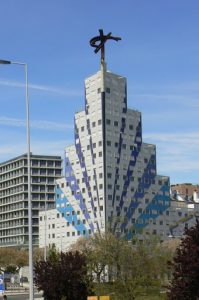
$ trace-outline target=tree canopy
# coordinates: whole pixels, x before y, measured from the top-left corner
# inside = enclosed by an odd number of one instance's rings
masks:
[[[121,238],[116,238],[112,233],[101,233],[87,239],[80,239],[72,248],[73,250],[77,250],[85,254],[89,274],[91,279],[94,283],[95,295],[112,295],[112,299],[121,299],[130,300],[137,299],[137,297],[141,292],[146,291],[152,287],[150,286],[160,286],[162,279],[168,271],[167,266],[167,260],[170,259],[170,251],[167,251],[167,247],[162,246],[157,239],[149,238],[141,242],[135,240],[135,245]]]
[[[87,275],[86,260],[84,255],[76,251],[76,252],[59,253],[53,249],[50,253],[46,261],[40,261],[36,262],[35,267],[35,283],[38,289],[44,291],[44,300],[60,300],[64,299],[71,300],[77,299],[81,300],[85,300],[89,292],[89,283],[87,279]]]
[[[199,222],[197,222],[196,226],[189,229],[185,229],[185,236],[182,240],[170,265],[172,269],[172,278],[171,282],[169,286],[167,295],[169,300],[179,300],[177,299],[186,300],[194,300],[199,299]]]
[[[26,265],[28,265],[28,252],[27,250],[11,248],[0,248],[0,271],[4,271],[11,272],[11,271],[14,273],[22,267]]]

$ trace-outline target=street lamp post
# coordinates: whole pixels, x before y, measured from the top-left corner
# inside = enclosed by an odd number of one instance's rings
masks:
[[[26,63],[20,62],[10,61],[4,60],[0,60],[0,64],[8,65],[9,64],[13,64],[17,65],[24,66],[25,70],[26,91],[26,120],[27,140],[27,158],[28,178],[28,212],[29,240],[29,298],[30,300],[34,300],[34,296],[33,275],[33,255],[32,234],[32,213],[31,192],[31,170],[30,149],[30,129],[29,108],[29,104],[28,83],[28,66]]]
[[[45,225],[44,232],[44,236],[45,234],[44,239],[44,261],[48,260],[47,259],[47,236],[46,238],[47,230],[47,200],[46,202],[47,198],[47,183],[45,186],[45,218],[44,216],[45,220],[44,227]]]

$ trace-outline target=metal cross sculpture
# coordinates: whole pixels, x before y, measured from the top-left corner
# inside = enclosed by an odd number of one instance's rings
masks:
[[[101,62],[104,62],[105,60],[105,44],[107,40],[111,39],[117,41],[121,40],[121,38],[119,37],[114,37],[110,35],[112,34],[111,32],[106,35],[105,36],[102,29],[99,30],[100,35],[92,38],[90,41],[90,45],[95,48],[94,52],[97,53],[100,49],[101,51]]]

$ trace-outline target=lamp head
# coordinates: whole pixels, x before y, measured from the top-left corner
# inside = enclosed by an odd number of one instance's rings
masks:
[[[11,64],[11,61],[4,60],[0,60],[0,64]]]

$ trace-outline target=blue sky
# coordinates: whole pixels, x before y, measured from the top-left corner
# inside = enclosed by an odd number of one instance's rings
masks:
[[[106,52],[106,58],[108,69],[127,78],[128,82],[128,106],[142,111],[144,141],[157,144],[157,158],[158,174],[171,176],[171,183],[178,183],[187,182],[198,183],[199,165],[199,123],[198,119],[199,101],[199,0],[193,0],[103,0],[99,1],[93,0],[34,0],[1,0],[0,32],[1,40],[0,59],[27,62],[29,69],[29,87],[31,123],[31,151],[36,154],[52,154],[63,155],[65,145],[73,144],[73,121],[74,113],[82,109],[84,102],[84,79],[93,74],[99,69],[99,55],[95,55],[89,44],[89,39],[98,34],[98,29],[102,27],[107,34],[110,30],[114,35],[122,37],[122,41],[117,43],[113,42],[107,43]],[[25,104],[24,71],[22,67],[12,65],[6,66],[0,65],[0,162],[26,152]]]

